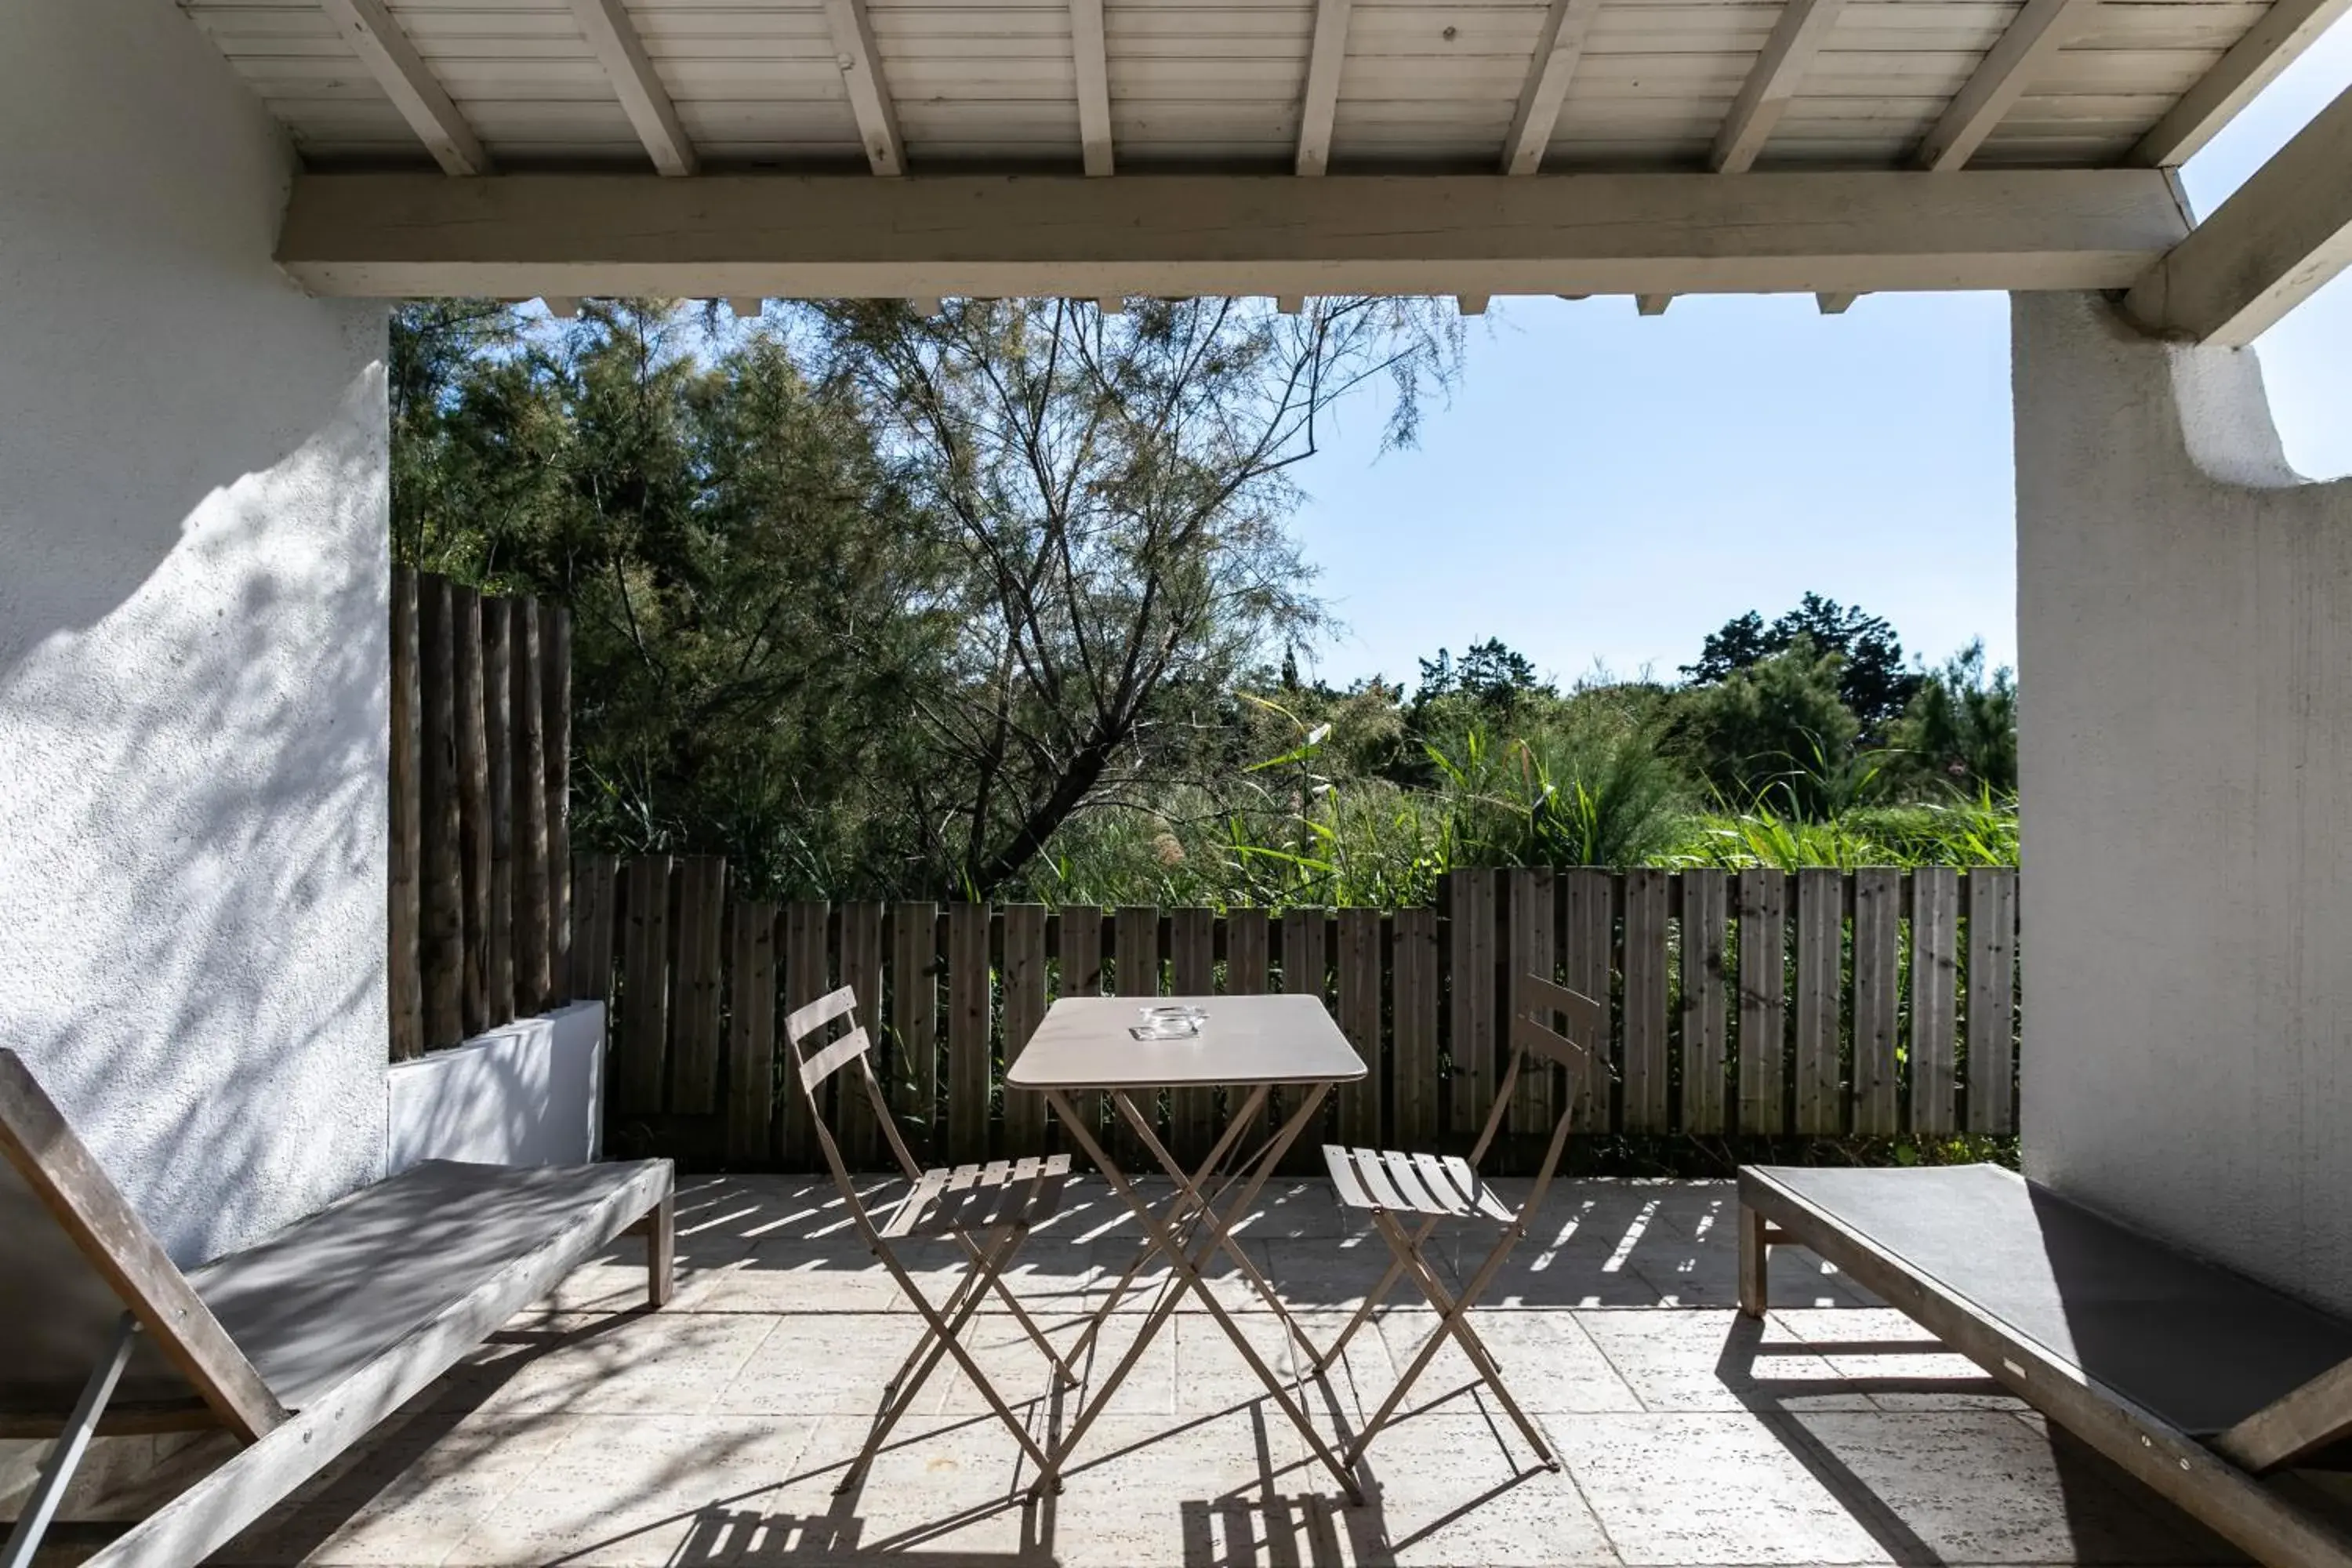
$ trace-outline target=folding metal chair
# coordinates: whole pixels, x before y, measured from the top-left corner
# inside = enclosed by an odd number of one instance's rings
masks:
[[[1034,1225],[1057,1211],[1071,1165],[1067,1155],[926,1170],[916,1163],[898,1131],[868,1056],[871,1041],[854,1017],[856,997],[845,986],[789,1015],[785,1029],[824,1158],[858,1230],[924,1320],[928,1331],[890,1379],[866,1445],[835,1489],[845,1492],[857,1485],[882,1445],[943,1357],[950,1354],[1042,1472],[1051,1468],[1048,1458],[958,1338],[992,1289],[1066,1386],[1079,1380],[1003,1279],[1003,1274]],[[846,1170],[818,1092],[832,1074],[856,1062],[871,1108],[910,1186],[907,1194],[877,1223]],[[945,1238],[958,1244],[970,1267],[941,1308],[925,1297],[893,1248],[896,1242]],[[838,1037],[803,1055],[799,1046],[838,1018],[853,1025]]]
[[[1467,1314],[1528,1228],[1563,1152],[1576,1106],[1576,1095],[1567,1095],[1525,1206],[1516,1212],[1476,1175],[1476,1167],[1502,1127],[1519,1074],[1557,1065],[1578,1068],[1603,1037],[1606,1013],[1598,1003],[1542,977],[1528,975],[1524,982],[1528,1008],[1512,1021],[1513,1060],[1496,1089],[1494,1106],[1467,1158],[1325,1146],[1326,1163],[1340,1203],[1366,1213],[1394,1255],[1391,1268],[1314,1369],[1318,1373],[1338,1362],[1349,1341],[1384,1300],[1401,1277],[1410,1277],[1440,1315],[1440,1321],[1344,1457],[1351,1471],[1447,1338],[1454,1340],[1546,1467],[1557,1470],[1560,1463],[1504,1384],[1495,1360],[1468,1321]],[[1450,1294],[1421,1250],[1440,1223],[1448,1220],[1493,1223],[1502,1228],[1497,1240],[1459,1296]],[[1398,1215],[1423,1215],[1419,1228],[1408,1234]],[[1565,1035],[1546,1021],[1558,1016],[1569,1020]]]

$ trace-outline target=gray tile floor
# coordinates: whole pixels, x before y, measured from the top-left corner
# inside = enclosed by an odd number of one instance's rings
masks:
[[[1350,1506],[1196,1301],[1150,1347],[1081,1447],[1060,1496],[1028,1501],[1032,1469],[960,1373],[943,1368],[858,1490],[832,1490],[919,1321],[856,1239],[831,1188],[791,1177],[690,1183],[679,1202],[679,1293],[667,1310],[644,1313],[640,1243],[593,1263],[217,1560],[250,1564],[529,1564],[1061,1563],[1081,1568],[1464,1564],[2195,1563],[2240,1562],[2224,1544],[2069,1440],[1808,1254],[1777,1252],[1767,1321],[1733,1315],[1736,1205],[1727,1184],[1582,1182],[1556,1184],[1536,1227],[1489,1292],[1480,1330],[1566,1468],[1540,1469],[1492,1400],[1463,1391],[1468,1366],[1450,1345],[1366,1461],[1367,1503]],[[1244,1244],[1321,1343],[1385,1268],[1386,1249],[1347,1222],[1319,1182],[1271,1187]],[[1012,1277],[1016,1290],[1066,1348],[1132,1255],[1136,1230],[1113,1195],[1091,1180],[1030,1246]],[[1435,1321],[1401,1297],[1308,1393],[1325,1432],[1360,1425]],[[977,1358],[1040,1435],[1069,1418],[1009,1313],[982,1313],[970,1338]],[[1277,1321],[1231,1276],[1215,1285],[1268,1359],[1289,1365]],[[1114,1315],[1083,1367],[1092,1387],[1133,1342],[1145,1300]],[[1483,1256],[1482,1232],[1440,1237],[1433,1251],[1458,1278]],[[924,1253],[926,1285],[943,1292],[950,1259]]]

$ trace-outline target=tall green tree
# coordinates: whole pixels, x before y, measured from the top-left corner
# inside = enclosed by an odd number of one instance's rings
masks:
[[[1681,670],[1693,685],[1714,685],[1793,647],[1800,638],[1809,641],[1817,653],[1834,654],[1839,660],[1839,698],[1870,735],[1880,735],[1905,712],[1924,678],[1906,666],[1904,647],[1889,621],[1809,591],[1796,606],[1766,626],[1760,613],[1752,611],[1734,618],[1705,639],[1699,659]]]
[[[1988,669],[1983,642],[1979,638],[1927,677],[1895,731],[1895,743],[1919,774],[1969,794],[2014,795],[2018,785],[2017,688],[2013,671],[2006,667]]]

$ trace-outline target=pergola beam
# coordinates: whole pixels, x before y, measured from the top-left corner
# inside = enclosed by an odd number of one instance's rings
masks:
[[[2147,166],[2178,166],[2190,157],[2352,6],[2352,0],[2274,0],[2268,9],[2209,72],[2175,103],[2134,148],[2129,162]]]
[[[1328,168],[1352,0],[1318,0],[1308,68],[1303,92],[1300,126],[1294,171],[1301,176],[1322,176]]]
[[[1069,0],[1074,62],[1084,170],[1088,176],[1105,177],[1115,171],[1103,0]]]
[[[2152,331],[2223,346],[2244,346],[2352,262],[2352,88],[2348,88],[2144,275],[2126,296],[2125,310]]]
[[[618,100],[659,173],[669,176],[689,176],[698,170],[696,152],[621,0],[572,0],[572,7],[583,34],[612,82]]]
[[[1751,168],[1776,125],[1795,95],[1803,75],[1834,27],[1845,0],[1787,0],[1773,31],[1749,73],[1719,132],[1709,161],[1717,173],[1737,174]]]
[[[1557,127],[1558,120],[1600,0],[1552,0],[1506,141],[1501,172],[1516,175],[1536,174]]]
[[[314,293],[376,297],[564,294],[761,297],[1486,295],[2126,288],[2188,230],[2164,172],[1981,170],[1937,177],[1906,172],[1450,176],[934,176],[899,181],[780,175],[527,174],[464,182],[402,173],[298,175],[280,236],[279,264]]]
[[[2095,11],[2099,0],[2030,0],[1950,103],[1920,148],[1916,161],[1921,168],[1939,172],[1962,168],[2027,89],[2037,71],[2079,31]]]
[[[324,8],[346,43],[352,48],[447,175],[467,176],[488,174],[490,164],[482,145],[436,77],[379,0],[323,0]]]
[[[907,159],[892,97],[881,72],[879,53],[864,0],[824,0],[824,8],[836,52],[836,59],[873,174],[894,177],[907,173]]]

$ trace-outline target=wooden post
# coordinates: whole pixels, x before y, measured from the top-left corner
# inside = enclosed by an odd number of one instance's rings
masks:
[[[727,1161],[737,1169],[757,1169],[773,1163],[773,1128],[776,1081],[774,1055],[776,1022],[775,910],[767,903],[737,903],[730,911],[730,994],[726,1141]],[[589,934],[584,929],[575,932],[574,953],[583,949]],[[588,905],[584,897],[580,907],[584,918]]]
[[[516,1003],[519,1015],[534,1016],[546,1010],[551,993],[544,764],[543,699],[541,690],[540,623],[533,600],[510,602],[509,661],[514,748],[515,920]]]
[[[1843,874],[1834,868],[1807,868],[1797,871],[1798,919],[1796,1020],[1796,1131],[1801,1133],[1833,1135],[1843,1131],[1840,1088],[1839,1043],[1842,1006]]]
[[[419,966],[420,762],[417,579],[414,570],[403,567],[393,571],[391,610],[388,907],[388,1004],[391,1059],[413,1059],[424,1050],[423,999]]]
[[[1955,1071],[1959,881],[1953,868],[1922,867],[1913,871],[1910,1072],[1910,1127],[1915,1135],[1946,1136],[1958,1129],[1957,1080]]]
[[[891,1065],[887,1031],[883,1028],[884,968],[884,906],[877,902],[861,901],[841,904],[838,912],[837,984],[852,988],[856,999],[856,1022],[868,1029],[874,1065],[887,1087]],[[895,1169],[896,1158],[884,1155],[883,1131],[860,1081],[843,1077],[845,1103],[836,1122],[836,1134],[845,1162],[855,1171]]]
[[[1467,869],[1449,874],[1451,1036],[1449,1044],[1452,1067],[1446,1127],[1453,1138],[1465,1144],[1475,1135],[1490,1110],[1496,1084],[1495,1047],[1496,958],[1496,873],[1488,869]]]
[[[1381,1147],[1383,1089],[1382,1013],[1381,915],[1375,909],[1342,909],[1337,914],[1337,1023],[1367,1065],[1366,1078],[1360,1083],[1342,1087],[1338,1095],[1338,1138],[1350,1147]]]
[[[461,1016],[466,1035],[479,1035],[491,1022],[488,998],[490,890],[489,768],[486,742],[481,596],[472,588],[453,584],[450,590],[450,627],[455,689],[454,740],[456,748],[461,881],[462,943]]]
[[[511,618],[503,601],[486,601],[481,621],[484,746],[488,772],[487,795],[489,837],[489,873],[487,925],[486,997],[492,1023],[509,1023],[516,1017],[514,975],[513,750],[509,647]]]
[[[1038,904],[1007,905],[1003,910],[1003,1061],[1010,1069],[1044,1018],[1046,1008],[1048,969],[1045,909]],[[1003,1097],[1003,1156],[1017,1159],[1045,1154],[1045,1102],[1038,1092],[1007,1088]]]
[[[617,921],[616,862],[613,856],[591,854],[576,858],[572,879],[575,889],[576,926],[569,988],[572,998],[611,1004],[614,942]],[[611,1020],[607,1017],[608,1039]]]
[[[1667,874],[1654,868],[1637,868],[1625,872],[1622,962],[1624,1056],[1623,1131],[1659,1134],[1669,1131],[1669,1085],[1667,1037]]]
[[[563,994],[572,939],[571,853],[568,831],[572,624],[568,609],[542,604],[541,662],[542,723],[541,766],[547,921],[548,982],[545,1006],[551,1008],[571,999]]]
[[[1438,1072],[1439,953],[1436,914],[1433,908],[1400,909],[1393,916],[1391,957],[1391,976],[1393,1114],[1390,1133],[1396,1146],[1407,1149],[1428,1148],[1438,1137]]]
[[[897,903],[890,912],[891,984],[890,1013],[895,1046],[891,1089],[894,1105],[918,1159],[934,1158],[940,1145],[935,1134],[938,1083],[937,1020],[938,1008],[937,909],[928,901]]]
[[[1682,898],[1680,941],[1683,1070],[1681,1127],[1686,1134],[1715,1135],[1727,1131],[1726,930],[1727,911],[1725,871],[1696,868],[1679,872]]]
[[[1902,873],[1893,868],[1868,868],[1854,871],[1853,1047],[1853,1127],[1858,1135],[1887,1136],[1899,1131],[1900,1079],[1896,1058],[1899,953],[1899,922]]]
[[[1530,975],[1554,981],[1558,974],[1558,931],[1555,920],[1555,873],[1549,868],[1521,868],[1503,872],[1508,910],[1507,960],[1504,979],[1507,1016],[1517,1017],[1524,1009],[1525,981]],[[1522,1065],[1509,1125],[1514,1135],[1541,1139],[1549,1135],[1555,1122],[1559,1069],[1537,1057]],[[1501,1047],[1507,1052],[1511,1037],[1507,1031]]]
[[[1969,1054],[1967,1081],[1969,1131],[2003,1135],[2014,1131],[2014,974],[2018,872],[2013,868],[1979,867],[1968,872],[1969,930],[1966,1036]]]
[[[670,858],[656,855],[636,858],[627,864],[620,1020],[618,1033],[607,1032],[614,1044],[612,1087],[614,1110],[620,1114],[654,1114],[662,1110],[667,1041]]]
[[[1614,889],[1612,877],[1605,870],[1585,868],[1565,871],[1564,967],[1566,986],[1599,1003],[1604,1023],[1610,1018],[1615,939]],[[1593,1132],[1612,1131],[1614,1029],[1593,1043],[1580,1069],[1568,1075],[1576,1131]]]
[[[726,861],[720,857],[698,856],[682,858],[678,864],[670,1050],[670,1108],[680,1114],[707,1114],[719,1109],[717,1079],[720,1049],[722,984],[722,929],[726,887]]]
[[[1785,929],[1787,875],[1776,869],[1750,868],[1738,873],[1738,1133],[1777,1135],[1787,1129],[1784,1097]]]
[[[1153,906],[1130,906],[1118,910],[1114,925],[1115,969],[1113,980],[1118,995],[1144,999],[1156,998],[1160,994],[1159,931],[1160,912]],[[1108,1096],[1102,1097],[1100,1114],[1108,1126],[1112,1157],[1129,1173],[1154,1171],[1157,1165],[1126,1119],[1118,1113]],[[1138,1108],[1158,1132],[1157,1097],[1137,1096]]]
[[[784,1006],[787,1013],[823,997],[831,987],[828,943],[829,906],[823,901],[797,900],[786,906],[782,946]],[[781,1160],[786,1170],[806,1171],[823,1168],[823,1156],[817,1145],[807,1099],[789,1083],[785,1092]],[[786,1074],[796,1074],[802,1059],[824,1042],[814,1036],[803,1043],[781,1042]],[[835,1083],[820,1086],[817,1101],[820,1108],[828,1107]]]
[[[1102,993],[1103,973],[1102,912],[1097,906],[1071,905],[1061,908],[1055,921],[1059,995],[1097,995]],[[1093,1112],[1099,1118],[1101,1102],[1081,1096],[1071,1099],[1072,1108],[1083,1113]],[[1085,1168],[1085,1156],[1074,1152],[1074,1158]]]
[[[1214,970],[1215,914],[1209,908],[1179,908],[1170,914],[1171,994],[1193,996],[1213,995],[1216,991]],[[1217,1119],[1217,1092],[1213,1089],[1188,1089],[1171,1092],[1170,1112],[1171,1151],[1189,1166],[1196,1166],[1213,1143]]]
[[[418,582],[421,715],[423,879],[420,911],[420,965],[425,1048],[452,1047],[464,1037],[461,992],[464,963],[463,882],[459,844],[460,824],[456,742],[456,696],[450,584],[445,577],[425,574]]]
[[[989,960],[990,907],[983,904],[959,903],[950,906],[948,948],[949,1027],[948,1045],[950,1090],[947,1120],[949,1159],[956,1163],[982,1161],[988,1158],[991,1101],[992,978]]]

